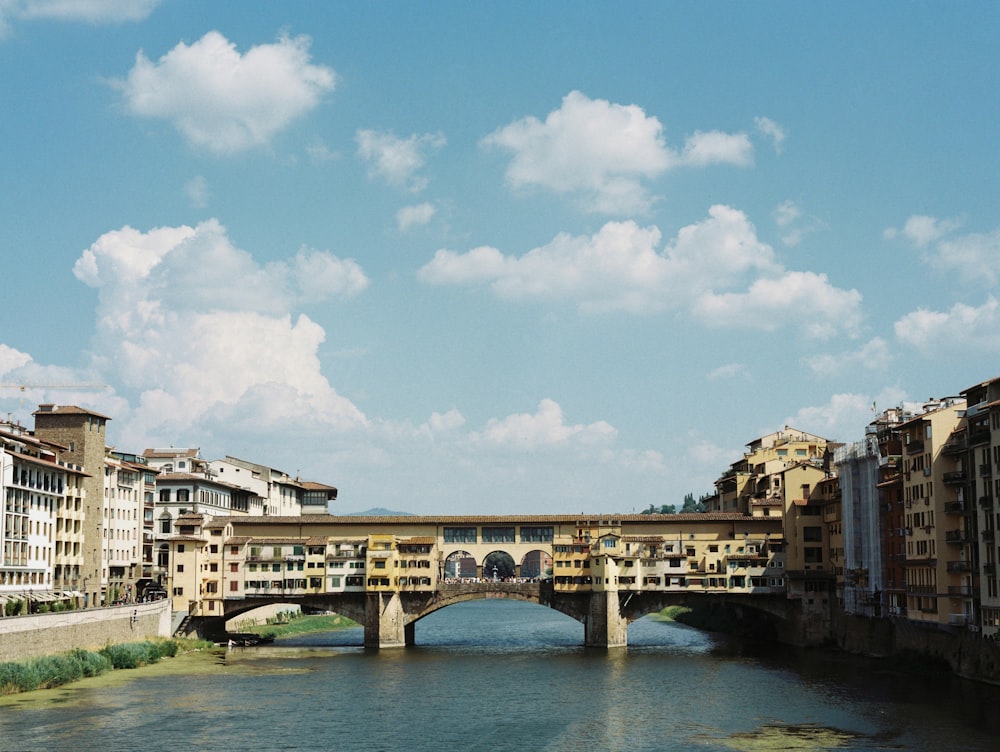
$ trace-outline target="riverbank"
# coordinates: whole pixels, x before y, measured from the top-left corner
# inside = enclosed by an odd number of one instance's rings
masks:
[[[180,653],[215,648],[214,644],[202,641],[192,640],[169,639],[115,644],[110,644],[96,651],[87,650],[78,648],[65,653],[32,658],[21,661],[0,662],[0,696],[4,696],[55,688],[116,670],[137,668],[158,663],[162,658],[172,658]]]
[[[317,614],[315,615],[301,615],[293,616],[285,621],[281,621],[260,625],[241,626],[240,632],[278,639],[308,634],[358,627],[362,625],[338,614]]]

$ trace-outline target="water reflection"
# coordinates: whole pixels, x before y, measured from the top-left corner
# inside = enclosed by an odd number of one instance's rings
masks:
[[[760,649],[673,624],[644,619],[630,625],[628,649],[599,650],[583,648],[583,626],[560,614],[528,603],[486,601],[452,605],[417,624],[417,647],[379,651],[363,649],[361,628],[299,637],[269,645],[171,662],[101,686],[82,684],[37,702],[4,702],[0,714],[0,752],[62,749],[87,750],[207,748],[325,750],[333,748],[418,752],[465,750],[564,752],[581,749],[634,752],[806,749],[856,750],[889,749],[938,752],[996,750],[996,716],[988,710],[1000,706],[1000,690],[965,683],[895,675],[849,657],[780,648]]]

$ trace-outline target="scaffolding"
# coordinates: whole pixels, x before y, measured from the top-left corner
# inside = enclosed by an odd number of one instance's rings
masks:
[[[881,542],[879,498],[877,487],[879,468],[882,461],[876,440],[870,437],[862,441],[836,447],[834,455],[834,463],[837,469],[842,497],[842,517],[845,573],[844,584],[844,608],[847,613],[874,616],[883,614],[884,581],[883,552]]]

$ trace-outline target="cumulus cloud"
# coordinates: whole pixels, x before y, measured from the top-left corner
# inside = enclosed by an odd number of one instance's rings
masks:
[[[900,237],[922,251],[921,260],[937,272],[956,275],[963,283],[992,287],[1000,280],[1000,229],[980,233],[954,234],[964,223],[962,219],[940,219],[925,215],[913,215],[907,219],[902,228],[887,228],[883,235],[890,239]]]
[[[884,372],[888,370],[891,359],[888,343],[880,337],[875,337],[855,351],[833,354],[823,354],[809,357],[805,359],[805,363],[815,375],[825,377],[833,377],[845,373],[858,370],[864,370],[878,372]]]
[[[197,209],[201,209],[207,206],[210,196],[207,181],[204,177],[199,175],[191,179],[185,183],[184,190],[193,208]]]
[[[967,352],[971,351],[1000,353],[1000,303],[991,295],[982,306],[976,307],[958,303],[946,311],[935,311],[922,308],[905,315],[894,323],[895,334],[903,343],[926,355]]]
[[[366,417],[350,401],[337,394],[320,371],[317,350],[326,337],[323,329],[304,314],[293,315],[295,305],[357,294],[367,286],[367,279],[355,262],[341,260],[328,253],[303,249],[291,259],[260,266],[249,253],[232,245],[219,222],[211,220],[194,227],[164,227],[144,233],[129,227],[104,234],[81,254],[73,270],[78,279],[99,290],[95,352],[102,353],[97,365],[117,374],[120,383],[140,391],[139,404],[131,429],[137,437],[181,434],[205,420],[233,421],[238,415],[253,415],[258,431],[290,418],[306,420],[337,430],[366,424]]]
[[[713,164],[730,164],[740,166],[750,166],[753,162],[753,148],[747,135],[743,133],[729,134],[720,131],[702,132],[698,131],[687,138],[679,162],[685,165],[698,167]]]
[[[706,376],[709,381],[730,380],[739,377],[748,377],[747,369],[745,365],[740,363],[730,363],[718,367],[709,372]]]
[[[760,134],[770,139],[776,153],[780,154],[782,150],[783,144],[787,136],[786,130],[771,118],[759,116],[754,119],[755,126]]]
[[[601,213],[625,213],[646,211],[653,202],[645,183],[677,165],[701,166],[722,163],[746,165],[752,161],[752,148],[745,134],[726,134],[718,131],[697,132],[687,139],[682,151],[678,153],[667,146],[660,121],[636,105],[621,105],[598,99],[594,101],[577,90],[565,96],[560,108],[549,113],[543,122],[531,115],[498,129],[484,138],[481,143],[487,147],[496,147],[513,154],[506,171],[507,182],[514,188],[539,188],[576,199],[586,210]]]
[[[68,22],[81,22],[95,24],[107,24],[142,21],[147,18],[162,0],[0,0],[0,36],[4,33],[11,20],[50,20]]]
[[[806,235],[825,228],[825,223],[818,218],[810,215],[805,215],[797,204],[789,199],[778,205],[771,214],[781,233],[781,241],[788,246],[794,246],[799,244]]]
[[[858,291],[835,288],[823,273],[788,271],[775,278],[764,278],[754,281],[746,292],[708,293],[695,302],[694,314],[706,324],[715,327],[745,327],[772,331],[789,325],[799,328],[812,338],[825,339],[841,332],[855,334],[862,321],[860,305],[862,297]]]
[[[552,241],[521,256],[507,256],[494,247],[483,246],[462,254],[442,248],[417,274],[428,284],[477,286],[488,285],[498,297],[510,300],[529,299],[575,302],[582,312],[622,311],[647,313],[687,307],[698,319],[711,326],[739,326],[770,330],[792,325],[815,337],[827,337],[838,331],[854,332],[860,322],[861,293],[834,288],[822,273],[788,271],[777,261],[772,248],[758,239],[754,227],[740,211],[721,205],[711,207],[706,220],[683,228],[661,252],[661,232],[655,227],[642,228],[632,221],[607,223],[591,237],[560,234]],[[745,291],[727,292],[749,285]]]
[[[423,190],[427,184],[427,179],[416,175],[417,171],[424,166],[426,159],[426,151],[442,148],[447,142],[441,134],[412,135],[405,139],[401,139],[389,132],[382,132],[371,130],[358,130],[355,137],[359,155],[369,166],[369,177],[383,177],[389,184],[415,192]]]
[[[14,370],[23,366],[31,362],[31,355],[17,350],[5,344],[0,343],[0,378]]]
[[[539,403],[537,411],[533,414],[524,413],[511,415],[501,419],[491,419],[482,431],[471,434],[472,440],[490,444],[511,447],[523,450],[562,445],[572,442],[579,444],[605,444],[617,437],[617,431],[608,423],[600,421],[586,425],[581,424],[567,425],[561,407],[551,399],[544,399]]]
[[[400,232],[407,232],[412,229],[419,226],[423,226],[429,223],[436,213],[436,209],[433,204],[427,202],[416,205],[403,207],[396,213],[397,227]]]
[[[872,395],[852,393],[840,393],[832,395],[827,403],[822,405],[804,407],[785,420],[786,424],[831,440],[847,442],[862,439],[863,427],[873,419],[871,408],[873,401]]]
[[[884,232],[884,236],[891,239],[901,236],[916,246],[921,248],[943,237],[961,226],[961,220],[953,219],[940,220],[934,217],[923,215],[912,215],[907,219],[902,228],[887,228]]]
[[[293,121],[315,108],[323,96],[335,87],[335,74],[331,68],[310,63],[308,36],[280,37],[276,43],[254,46],[242,55],[234,44],[217,31],[210,31],[192,45],[180,43],[156,62],[149,60],[141,50],[127,78],[114,82],[123,94],[127,110],[134,115],[168,121],[193,144],[220,154],[229,154],[265,144]]]

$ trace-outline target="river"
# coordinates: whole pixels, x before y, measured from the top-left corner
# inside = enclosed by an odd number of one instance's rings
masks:
[[[911,750],[915,752],[996,752],[1000,747],[1000,689],[948,677],[901,675],[852,657],[783,648],[753,649],[723,637],[647,617],[629,626],[629,648],[609,651],[583,648],[583,627],[561,614],[535,605],[503,601],[478,601],[449,607],[417,623],[415,647],[377,651],[362,649],[360,628],[303,636],[266,646],[175,658],[154,666],[0,701],[0,752],[211,750],[349,750],[353,752],[466,752],[632,752],[764,750]]]

